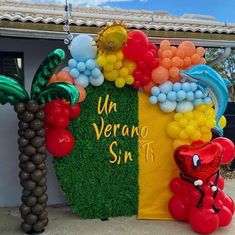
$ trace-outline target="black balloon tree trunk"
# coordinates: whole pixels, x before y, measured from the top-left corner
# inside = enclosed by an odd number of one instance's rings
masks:
[[[47,190],[47,173],[46,162],[47,154],[45,146],[44,111],[44,104],[56,98],[65,99],[71,103],[72,105],[76,103],[79,97],[79,93],[75,86],[67,83],[60,82],[48,85],[47,84],[50,78],[54,73],[57,67],[64,59],[65,55],[63,50],[57,49],[48,55],[39,67],[35,74],[32,84],[31,91],[31,99],[26,91],[18,82],[11,78],[3,76],[0,76],[0,103],[2,104],[9,103],[13,105],[19,120],[19,129],[18,131],[19,137],[18,141],[20,154],[19,155],[19,161],[20,172],[19,174],[20,182],[23,188],[21,200],[22,204],[19,209],[23,220],[21,227],[23,231],[30,234],[41,233],[43,232],[45,227],[48,223],[48,214],[46,210],[48,197],[46,192]]]

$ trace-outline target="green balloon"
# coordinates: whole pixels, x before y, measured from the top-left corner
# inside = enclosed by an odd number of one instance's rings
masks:
[[[36,72],[32,83],[31,92],[31,98],[34,99],[39,95],[41,91],[45,89],[49,80],[54,73],[59,64],[64,60],[65,56],[65,52],[61,49],[57,49],[50,53],[44,60],[39,67]]]
[[[65,99],[71,103],[73,105],[78,101],[79,97],[79,92],[77,88],[75,86],[68,83],[61,82],[57,82],[49,85],[42,91],[41,92],[37,97],[38,102],[43,103],[43,104],[51,101],[54,99]]]
[[[22,101],[24,102],[30,99],[25,89],[15,80],[11,78],[4,76],[0,75],[0,103],[3,104],[9,103],[12,105],[13,105],[18,102]]]

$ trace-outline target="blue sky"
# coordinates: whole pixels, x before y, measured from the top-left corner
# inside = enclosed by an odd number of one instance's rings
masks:
[[[128,9],[136,9],[168,11],[170,15],[171,14],[178,15],[182,15],[185,13],[201,14],[213,16],[215,17],[217,21],[228,22],[235,23],[235,0],[109,0],[111,1],[103,0],[68,0],[69,2],[78,4],[83,5],[94,6],[106,6],[123,8]],[[64,3],[64,0],[30,0],[36,2],[59,2]]]

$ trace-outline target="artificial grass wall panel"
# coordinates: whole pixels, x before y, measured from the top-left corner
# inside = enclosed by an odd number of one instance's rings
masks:
[[[58,179],[67,200],[74,212],[79,214],[83,218],[103,218],[117,216],[126,216],[136,214],[138,206],[138,136],[134,134],[133,138],[122,135],[121,128],[117,129],[116,138],[113,133],[108,138],[103,135],[97,140],[93,123],[96,123],[99,129],[101,125],[101,116],[105,125],[112,124],[110,125],[119,124],[122,128],[125,124],[131,129],[132,125],[138,127],[138,98],[137,91],[129,87],[117,89],[113,83],[105,81],[103,85],[99,87],[95,87],[89,86],[87,90],[87,98],[81,105],[81,114],[77,119],[72,121],[69,129],[73,134],[75,138],[75,146],[71,154],[65,158],[61,159],[53,159],[54,167]],[[100,116],[97,111],[99,97],[102,97],[102,105],[107,94],[109,95],[109,101],[116,103],[117,112],[113,110],[107,115],[103,112]],[[114,162],[115,158],[109,151],[110,145],[114,140],[118,144],[113,144],[113,150],[117,156],[122,155],[120,165],[118,160],[111,164],[110,161]],[[131,152],[132,161],[128,156],[125,164],[123,157],[125,151]]]

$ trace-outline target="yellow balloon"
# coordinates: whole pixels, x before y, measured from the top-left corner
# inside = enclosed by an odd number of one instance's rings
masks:
[[[176,122],[171,122],[167,127],[167,133],[169,137],[174,138],[178,138],[179,134],[181,129]]]
[[[197,107],[196,109],[202,112],[206,111],[208,108],[208,106],[204,104],[202,104],[198,106]]]
[[[127,68],[124,67],[119,70],[120,77],[126,78],[129,74],[129,72]]]
[[[113,70],[113,65],[107,64],[104,66],[104,70],[108,72],[111,72],[109,71]]]
[[[189,125],[185,128],[185,132],[190,136],[195,132],[195,127],[191,125]]]
[[[211,128],[206,127],[208,126],[203,126],[200,128],[201,132],[201,133],[206,134],[210,132],[211,132]]]
[[[219,125],[222,129],[226,127],[227,121],[224,115],[220,118],[220,119],[218,123]]]
[[[206,121],[205,125],[209,128],[214,128],[216,125],[216,121],[214,119],[210,119]]]
[[[97,64],[102,67],[103,67],[107,64],[106,57],[103,55],[99,56],[98,56],[97,60]]]
[[[187,119],[183,118],[182,118],[178,121],[180,126],[182,127],[186,127],[188,124],[188,123]]]
[[[118,77],[115,81],[115,83],[116,87],[121,88],[125,86],[125,82],[124,78],[120,77]]]
[[[116,63],[117,59],[116,55],[114,54],[108,54],[106,57],[107,63],[110,64],[114,65]]]
[[[128,75],[125,79],[125,81],[128,85],[132,85],[134,82],[134,77],[132,75]]]
[[[187,131],[181,130],[183,131],[180,131],[179,137],[184,140],[189,138],[189,135],[185,132]]]
[[[194,113],[192,112],[186,112],[185,114],[184,112],[184,117],[189,120],[192,120],[194,117]]]
[[[193,141],[200,140],[201,136],[201,133],[199,131],[195,131],[193,134],[193,135],[190,136]]]
[[[188,124],[192,126],[196,129],[198,128],[198,124],[196,120],[192,119],[194,120],[190,120]]]
[[[109,72],[104,72],[104,76],[107,80],[111,81],[115,81],[119,76],[119,74],[118,70],[112,70]]]
[[[122,51],[121,50],[117,52],[116,55],[118,61],[119,61],[123,60],[124,56]]]
[[[196,117],[198,125],[202,126],[203,125],[204,125],[206,121],[206,117],[203,115],[198,116]]]
[[[176,113],[174,116],[174,120],[177,121],[179,121],[183,116],[183,114],[181,113]]]
[[[130,74],[132,74],[134,70],[135,70],[137,66],[136,67],[136,63],[133,62],[128,60],[124,60],[123,63],[123,67],[127,68],[128,69]]]
[[[115,69],[119,70],[122,66],[122,62],[121,61],[117,61],[114,65],[114,69]]]
[[[212,138],[212,133],[210,132],[206,133],[205,133],[201,135],[200,140],[204,141],[205,142],[209,142]]]

